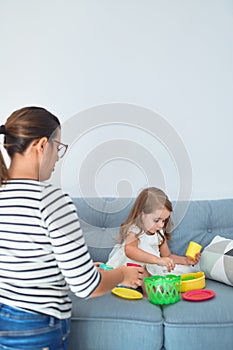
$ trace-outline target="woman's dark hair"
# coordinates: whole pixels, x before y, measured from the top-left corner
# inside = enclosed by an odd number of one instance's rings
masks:
[[[21,154],[25,151],[32,141],[45,137],[49,139],[56,130],[60,125],[58,118],[44,108],[31,106],[33,107],[25,107],[15,111],[9,116],[5,124],[0,127],[0,133],[4,135],[4,146],[10,158],[11,158],[17,153]],[[0,151],[0,187],[3,180],[7,180],[9,178],[6,165],[3,157]]]

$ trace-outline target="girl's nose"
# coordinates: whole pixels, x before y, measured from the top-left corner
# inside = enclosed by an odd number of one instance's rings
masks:
[[[164,223],[161,219],[158,224],[160,228],[163,228],[164,227]]]

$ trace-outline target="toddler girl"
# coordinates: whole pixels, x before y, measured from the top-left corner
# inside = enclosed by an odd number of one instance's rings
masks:
[[[135,202],[126,221],[120,225],[120,243],[115,246],[109,256],[107,265],[115,267],[129,263],[135,263],[143,265],[145,268],[144,277],[154,275],[162,275],[166,273],[179,274],[193,272],[197,271],[196,265],[200,258],[200,253],[196,255],[195,260],[185,256],[179,256],[171,253],[167,241],[171,239],[170,233],[172,226],[170,215],[172,211],[172,205],[166,194],[161,190],[154,187],[150,187],[145,189],[140,193]]]

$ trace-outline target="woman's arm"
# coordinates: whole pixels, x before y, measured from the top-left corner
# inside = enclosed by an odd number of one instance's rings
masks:
[[[94,290],[90,297],[95,297],[100,296],[108,292],[117,285],[120,284],[126,285],[133,288],[137,288],[138,286],[142,285],[143,279],[143,268],[141,267],[131,267],[121,266],[112,270],[108,271],[102,269],[98,269],[101,274],[101,281],[97,288]]]
[[[57,261],[57,274],[61,274],[72,291],[79,297],[84,298],[101,295],[109,291],[119,283],[125,284],[135,288],[142,284],[142,278],[143,268],[139,267],[120,267],[111,271],[104,271],[98,268],[94,265],[88,250],[80,225],[76,209],[70,197],[66,195],[59,189],[49,186],[43,192],[41,212],[44,225],[47,229],[48,238],[52,248],[52,253]]]

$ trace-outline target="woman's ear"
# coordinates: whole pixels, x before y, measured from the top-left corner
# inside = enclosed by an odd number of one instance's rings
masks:
[[[43,137],[38,140],[35,140],[33,145],[34,145],[38,153],[38,154],[43,155],[45,148],[45,147],[48,142],[48,141],[47,137]]]

